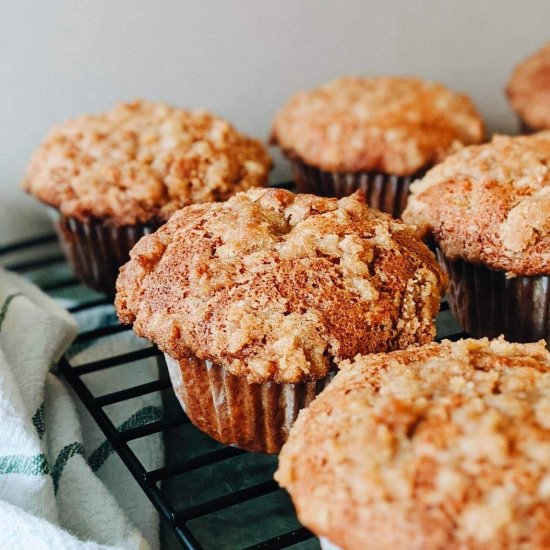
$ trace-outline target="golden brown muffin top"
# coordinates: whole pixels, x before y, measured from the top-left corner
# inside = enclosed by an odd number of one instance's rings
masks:
[[[375,78],[343,77],[310,91],[301,92],[293,96],[275,117],[272,130],[272,140],[290,155],[298,157],[306,163],[328,171],[378,171],[398,175],[410,175],[437,162],[460,142],[464,144],[480,143],[484,135],[484,126],[479,114],[467,96],[456,94],[440,84],[407,77],[379,77]]]
[[[357,358],[353,363],[345,362],[329,387],[306,409],[302,410],[280,455],[276,480],[291,493],[300,521],[320,536],[325,536],[345,550],[462,550],[546,549],[550,547],[550,355],[542,342],[530,344],[509,344],[502,339],[435,343],[408,350]]]
[[[550,131],[537,134],[517,137],[495,136],[490,144],[464,148],[428,172],[424,178],[414,183],[403,218],[406,222],[419,226],[422,233],[432,235],[447,257],[452,260],[461,259],[520,275],[550,274]]]
[[[203,111],[188,111],[160,103],[137,101],[119,104],[106,113],[79,117],[54,128],[31,159],[23,187],[44,202],[58,208],[63,215],[86,221],[95,217],[117,226],[166,220],[174,211],[190,204],[225,200],[236,192],[265,185],[271,161],[262,144],[237,132],[226,120]]]
[[[233,374],[246,377],[249,382],[297,382],[324,377],[338,361],[356,354],[391,350],[431,341],[434,335],[434,322],[445,280],[432,254],[410,227],[366,206],[360,194],[339,200],[308,195],[295,195],[285,190],[269,189],[238,194],[226,202],[190,206],[174,214],[167,224],[154,233],[141,239],[130,253],[131,260],[122,268],[117,284],[116,308],[122,323],[132,323],[137,334],[148,338],[175,359],[192,355],[221,365]]]
[[[506,91],[513,109],[517,112],[521,119],[534,129],[550,129],[550,42],[516,67],[509,81]]]

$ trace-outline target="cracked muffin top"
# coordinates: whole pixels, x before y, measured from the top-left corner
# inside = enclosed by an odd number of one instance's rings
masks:
[[[452,260],[460,259],[483,264],[518,275],[550,274],[550,131],[533,135],[516,137],[495,136],[490,144],[465,148],[429,171],[423,179],[413,183],[403,219],[408,223],[418,226],[423,234],[432,236],[447,257]]]
[[[240,193],[226,202],[190,206],[179,211],[158,231],[141,239],[130,253],[131,260],[122,267],[117,283],[116,307],[121,323],[133,323],[136,333],[148,338],[175,359],[193,355],[211,361],[252,382],[274,381],[292,383],[324,377],[339,360],[361,353],[388,351],[431,341],[435,333],[434,320],[446,281],[431,252],[418,238],[412,228],[366,206],[362,196],[358,194],[340,200],[293,194],[280,188]]]
[[[203,111],[188,111],[161,103],[137,101],[117,105],[107,113],[83,116],[66,122],[54,128],[32,157],[23,186],[27,191],[46,203],[59,209],[63,215],[84,221],[99,219],[113,225],[128,225],[164,221],[176,210],[191,204],[225,200],[237,192],[266,184],[271,161],[262,144],[239,133],[226,120]]]
[[[506,91],[512,107],[525,123],[534,129],[550,129],[550,42],[538,51],[518,65],[514,71],[507,86]]]
[[[332,383],[307,409],[302,410],[281,453],[276,479],[290,492],[302,524],[346,550],[430,550],[458,549],[484,550],[545,549],[550,547],[550,354],[542,343],[510,344],[501,339],[490,341],[486,339],[430,344],[420,348],[356,358],[355,363],[344,362]]]
[[[481,117],[468,97],[451,91],[441,84],[408,77],[343,77],[310,91],[299,92],[291,98],[273,120],[272,141],[279,144],[286,153],[322,170],[351,172],[364,171],[376,171],[403,176],[410,175],[439,161],[459,143],[468,144],[481,142],[484,136],[484,127]]]

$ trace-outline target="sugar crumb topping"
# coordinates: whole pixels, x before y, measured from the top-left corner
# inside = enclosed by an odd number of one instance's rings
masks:
[[[550,42],[526,59],[516,67],[509,81],[506,91],[513,108],[528,125],[536,129],[550,129]]]
[[[82,116],[64,123],[54,128],[32,157],[23,186],[27,191],[60,210],[63,215],[84,220],[95,218],[117,225],[165,221],[174,211],[189,204],[224,200],[236,192],[265,185],[271,162],[262,144],[237,132],[226,120],[203,111],[189,111],[160,103],[136,101],[119,104],[106,113]]]
[[[428,172],[424,178],[412,184],[411,193],[403,218],[409,223],[417,225],[423,233],[431,234],[445,254],[451,259],[460,259],[480,263],[518,275],[550,274],[550,131],[528,136],[495,136],[489,144],[468,147],[451,156]]]
[[[291,98],[274,119],[271,138],[291,155],[297,156],[307,163],[329,171],[379,171],[399,175],[410,175],[438,161],[460,143],[465,144],[479,143],[483,139],[484,127],[479,114],[467,96],[458,94],[437,83],[402,77],[379,77],[375,78],[343,77],[310,91],[299,92]]]
[[[339,200],[294,194],[283,190],[269,189],[238,194],[225,203],[190,206],[174,214],[166,225],[140,241],[132,251],[130,262],[123,266],[117,284],[116,308],[122,323],[133,323],[135,332],[152,340],[164,351],[175,358],[193,355],[209,360],[252,382],[297,382],[324,377],[340,360],[357,354],[391,350],[431,341],[435,333],[434,320],[446,281],[432,254],[410,227],[366,206],[360,194]]]
[[[474,550],[546,549],[550,543],[550,509],[548,469],[550,458],[550,356],[543,342],[528,344],[505,343],[504,339],[436,343],[409,350],[357,358],[352,362],[346,361],[330,386],[300,415],[280,456],[276,479],[290,492],[301,521],[318,535],[326,537],[347,550],[470,548]]]

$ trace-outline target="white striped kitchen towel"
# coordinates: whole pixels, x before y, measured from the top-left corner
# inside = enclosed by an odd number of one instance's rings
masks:
[[[67,549],[83,548],[87,549],[106,548],[145,549],[158,546],[158,518],[137,485],[91,419],[63,381],[52,372],[52,367],[67,349],[77,333],[77,323],[63,308],[21,277],[0,269],[0,548]],[[132,400],[108,412],[116,426],[131,427],[158,418],[161,404],[158,394]],[[148,469],[158,468],[163,462],[161,437],[157,436],[137,440],[135,451]],[[71,360],[75,364],[93,359],[90,354],[121,352],[119,339],[116,344],[107,338],[99,346],[72,347]],[[114,374],[95,373],[89,383],[98,394],[116,390],[128,373],[121,372]],[[132,382],[148,381],[156,375],[157,364],[153,359],[134,366]],[[135,346],[139,341],[129,333],[123,336]]]

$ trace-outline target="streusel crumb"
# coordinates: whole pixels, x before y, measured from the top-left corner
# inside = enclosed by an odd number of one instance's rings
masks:
[[[506,90],[511,104],[522,120],[535,129],[550,129],[550,42],[517,66],[511,77]]]
[[[203,111],[188,111],[159,103],[137,101],[118,105],[106,113],[80,117],[55,127],[31,159],[23,187],[44,202],[59,209],[63,215],[86,221],[94,217],[117,226],[166,220],[174,211],[190,204],[225,200],[237,192],[266,184],[271,161],[262,144],[239,133],[226,120]]]
[[[533,135],[516,137],[495,136],[490,144],[464,148],[427,173],[423,179],[412,184],[411,193],[403,218],[408,223],[417,225],[423,234],[431,234],[447,257],[452,260],[461,259],[524,276],[550,274],[550,131]]]
[[[480,143],[485,135],[481,117],[468,97],[454,93],[442,85],[414,78],[384,77],[373,78],[343,77],[310,91],[301,92],[292,97],[275,118],[272,131],[272,141],[277,143],[291,156],[296,156],[306,163],[328,171],[378,171],[398,175],[411,175],[424,168],[437,162],[460,144]]]
[[[356,358],[354,362],[344,362],[332,383],[307,409],[302,410],[281,453],[276,479],[290,492],[302,524],[346,550],[546,550],[550,545],[550,356],[543,343],[517,344],[485,339],[431,344],[420,348]]]
[[[131,260],[121,270],[117,285],[116,307],[121,322],[133,323],[136,333],[152,340],[165,352],[177,359],[191,355],[211,361],[252,382],[297,382],[324,377],[337,361],[357,354],[391,350],[431,341],[434,335],[434,320],[446,281],[432,254],[410,227],[366,206],[359,194],[340,200],[293,194],[283,190],[270,189],[238,194],[226,202],[191,206],[175,213],[166,225],[140,241],[130,254]]]

